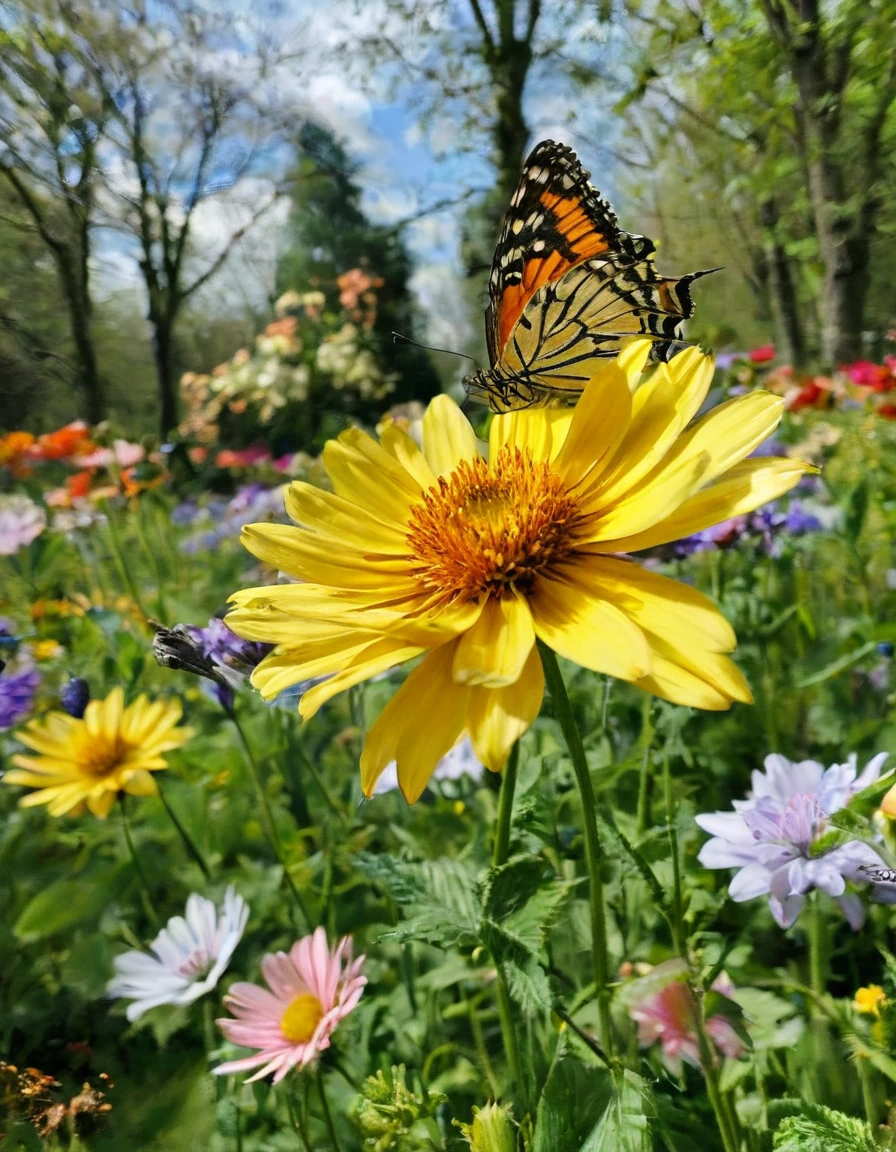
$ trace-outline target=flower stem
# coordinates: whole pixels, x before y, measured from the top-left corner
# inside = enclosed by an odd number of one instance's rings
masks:
[[[703,999],[702,992],[691,986],[696,1004],[695,1021],[698,1038],[701,1064],[707,1085],[707,1092],[716,1120],[725,1152],[739,1152],[740,1143],[732,1121],[725,1107],[719,1085],[718,1071],[713,1050],[705,1026]]]
[[[151,919],[156,927],[160,923],[160,919],[152,899],[151,892],[146,875],[144,871],[134,843],[126,810],[125,793],[119,793],[119,800],[122,826],[127,847],[135,868],[136,873],[141,886],[144,902]]]
[[[340,1146],[336,1132],[332,1114],[330,1110],[325,1091],[322,1067],[318,1064],[318,1086],[322,1109],[329,1136],[332,1152],[340,1152]]]
[[[502,776],[495,838],[492,860],[493,868],[498,868],[507,862],[509,851],[512,815],[515,789],[518,771],[519,747],[517,742],[513,746]],[[524,1092],[521,1057],[510,998],[502,963],[495,957],[497,1004],[502,1037],[511,1080],[517,1092]]]
[[[809,984],[816,997],[824,997],[827,985],[827,954],[825,934],[825,917],[821,902],[821,893],[817,890],[812,893],[810,898],[808,939],[809,949]]]
[[[613,1061],[613,1044],[609,1006],[607,931],[601,868],[603,858],[597,823],[594,791],[581,737],[577,727],[570,702],[555,654],[543,644],[539,645],[545,678],[573,765],[579,790],[583,813],[586,861],[589,877],[590,912],[592,939],[592,959],[597,996],[602,1046],[609,1059]]]
[[[188,853],[198,865],[207,880],[211,880],[211,872],[201,852],[181,822],[165,796],[160,783],[156,781],[159,797],[168,815],[181,838]]]
[[[855,1060],[862,1090],[863,1103],[867,1121],[873,1133],[877,1134],[877,1130],[880,1112],[875,1098],[874,1085],[872,1081],[870,1063],[866,1057],[860,1056]]]
[[[284,878],[296,904],[308,928],[312,928],[312,922],[306,907],[289,871],[276,829],[275,823],[269,800],[266,793],[259,766],[235,710],[227,707],[227,713],[235,727],[246,764],[249,768],[261,806],[262,824],[272,848],[282,868]]]
[[[305,1127],[302,1121],[302,1108],[299,1109],[299,1115],[297,1115],[294,1101],[293,1101],[291,1089],[287,1089],[285,1096],[288,1109],[293,1127],[305,1152],[312,1152]]]
[[[676,810],[672,796],[671,777],[668,750],[663,755],[663,775],[665,816],[673,873],[673,883],[671,921],[675,948],[678,955],[683,958],[687,957],[683,923],[683,905],[681,879],[681,866],[677,831]]]

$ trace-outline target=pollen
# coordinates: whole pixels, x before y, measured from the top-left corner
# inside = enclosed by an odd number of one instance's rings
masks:
[[[287,1041],[294,1044],[306,1044],[311,1040],[324,1014],[323,1006],[318,998],[310,993],[302,993],[295,997],[287,1007],[280,1021],[281,1032]]]
[[[408,535],[412,571],[429,593],[447,602],[476,600],[484,596],[502,597],[530,591],[537,576],[569,555],[575,547],[575,529],[579,519],[576,503],[547,462],[533,460],[526,451],[504,446],[493,460],[462,461],[455,470],[427,491],[411,512]]]

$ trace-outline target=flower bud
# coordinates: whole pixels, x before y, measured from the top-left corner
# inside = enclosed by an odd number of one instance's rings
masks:
[[[63,709],[71,716],[77,719],[81,719],[91,698],[89,683],[84,679],[75,677],[69,680],[62,690],[60,698]]]
[[[491,1103],[482,1108],[473,1108],[474,1118],[471,1125],[460,1125],[461,1131],[474,1152],[516,1152],[516,1135],[509,1107]]]

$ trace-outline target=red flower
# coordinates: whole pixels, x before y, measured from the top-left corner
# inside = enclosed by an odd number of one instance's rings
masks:
[[[887,392],[896,388],[896,358],[887,356],[884,365],[879,365],[867,360],[859,360],[850,364],[842,365],[840,370],[857,386],[869,388],[873,391],[880,393]]]
[[[811,378],[805,382],[800,390],[787,404],[790,411],[797,411],[803,408],[823,408],[828,406],[832,393],[815,378]]]
[[[776,348],[772,345],[768,344],[756,348],[748,353],[748,358],[752,363],[757,364],[765,363],[774,359],[776,355]]]

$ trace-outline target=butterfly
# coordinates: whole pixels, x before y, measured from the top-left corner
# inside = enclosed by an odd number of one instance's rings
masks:
[[[694,313],[689,284],[714,268],[675,278],[659,276],[653,263],[654,243],[646,237],[622,232],[612,209],[588,181],[590,176],[570,147],[548,140],[539,143],[529,156],[503,222],[491,269],[486,325],[490,368],[464,378],[468,394],[485,398],[496,412],[577,398],[603,358],[614,357],[633,336],[645,336],[653,340],[652,358],[663,362],[688,345],[681,338],[680,323]]]
[[[892,884],[896,883],[896,870],[885,867],[864,864],[859,866],[859,870],[865,873],[870,881],[877,884]]]

